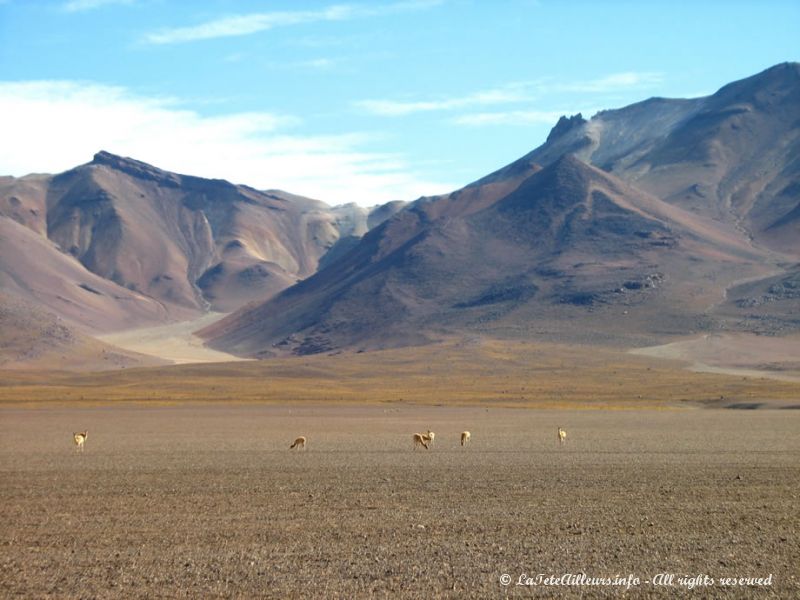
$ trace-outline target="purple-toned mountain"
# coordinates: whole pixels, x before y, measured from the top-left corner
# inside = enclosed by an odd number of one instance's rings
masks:
[[[546,143],[519,160],[490,175],[482,181],[501,179],[531,163],[546,165],[571,152],[585,162],[601,168],[666,201],[696,213],[736,225],[762,243],[779,251],[800,252],[800,237],[786,234],[787,229],[797,233],[800,210],[800,63],[783,63],[751,77],[725,86],[711,96],[686,100],[653,98],[621,109],[602,111],[587,121],[577,115],[570,119],[562,118]]]
[[[405,203],[393,203],[371,210],[351,205],[332,208],[321,202],[277,191],[261,191],[224,181],[174,174],[135,160],[100,151],[91,162],[55,176],[43,175],[0,179],[0,286],[4,291],[38,305],[91,332],[104,332],[190,318],[208,309],[231,311],[251,301],[265,299],[315,272],[322,257],[341,244],[365,234],[371,219],[388,218]]]
[[[664,336],[725,327],[759,327],[742,313],[719,310],[728,290],[743,280],[769,279],[785,271],[791,283],[792,264],[800,260],[797,244],[798,176],[800,105],[800,66],[786,63],[725,87],[710,97],[687,100],[653,99],[618,110],[601,112],[588,121],[579,116],[559,121],[545,144],[519,160],[450,195],[421,199],[368,233],[360,242],[314,275],[259,305],[249,306],[201,332],[213,347],[248,356],[266,356],[282,352],[313,353],[341,347],[372,348],[420,343],[451,333],[484,332],[499,335],[596,342],[644,343]],[[800,324],[784,311],[770,317],[771,332],[798,328]],[[748,299],[737,298],[742,308]]]

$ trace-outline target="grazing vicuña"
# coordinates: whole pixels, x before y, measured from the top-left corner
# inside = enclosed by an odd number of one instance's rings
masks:
[[[88,430],[86,431],[77,433],[73,433],[73,440],[76,446],[76,451],[83,451],[85,442],[88,436]]]
[[[292,449],[296,448],[305,450],[306,446],[306,437],[302,436],[301,436],[297,438],[296,438],[294,442],[291,444],[289,448]]]
[[[466,444],[470,442],[471,436],[470,432],[469,431],[465,431],[461,433],[461,446],[465,446]]]

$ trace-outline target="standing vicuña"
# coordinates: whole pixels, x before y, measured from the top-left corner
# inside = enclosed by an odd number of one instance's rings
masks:
[[[76,451],[83,451],[85,442],[88,436],[88,430],[86,431],[77,433],[73,433],[73,440],[76,446]]]
[[[562,444],[564,443],[567,436],[567,434],[565,430],[560,427],[558,429],[558,435],[559,443]]]
[[[470,442],[471,435],[469,431],[465,431],[461,433],[461,446],[465,446],[466,444]]]
[[[297,438],[296,439],[293,444],[291,444],[289,448],[293,450],[296,446],[298,449],[302,449],[305,450],[306,446],[306,437],[302,436],[301,436]]]
[[[414,449],[415,451],[419,445],[423,446],[427,451],[428,445],[425,440],[426,436],[416,432],[413,436]]]

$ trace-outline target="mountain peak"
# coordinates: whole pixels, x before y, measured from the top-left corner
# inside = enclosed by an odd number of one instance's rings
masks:
[[[774,76],[796,78],[800,77],[800,63],[796,62],[790,62],[786,62],[780,63],[764,70],[764,71],[754,77],[757,77],[769,75]]]
[[[719,89],[711,98],[731,102],[752,102],[757,97],[769,98],[770,94],[777,92],[779,97],[789,94],[792,98],[796,98],[798,87],[800,87],[800,63],[794,62],[786,62],[778,64],[752,76],[728,84]]]
[[[586,119],[583,118],[581,113],[578,113],[570,117],[564,116],[566,115],[561,116],[557,123],[548,135],[547,142],[562,136],[569,131],[586,123]]]
[[[155,167],[128,157],[120,156],[104,150],[101,150],[93,156],[92,164],[100,164],[109,166],[132,165],[136,165],[148,167],[154,169]]]
[[[584,182],[589,181],[592,177],[598,173],[596,168],[579,159],[574,153],[569,152],[564,154],[542,170],[544,177],[549,173],[561,180],[583,181]]]
[[[157,181],[163,184],[174,186],[180,184],[180,176],[163,170],[143,162],[128,157],[124,157],[102,150],[94,155],[91,165],[101,166],[105,166],[138,178],[143,179]]]
[[[551,168],[558,169],[572,168],[575,169],[591,169],[591,167],[577,157],[574,153],[568,152],[559,157],[551,166]]]

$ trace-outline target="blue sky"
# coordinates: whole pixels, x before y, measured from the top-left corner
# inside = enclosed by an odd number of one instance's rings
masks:
[[[619,107],[653,96],[688,97],[708,94],[731,81],[751,75],[779,62],[800,60],[800,1],[595,2],[532,0],[425,0],[325,1],[0,0],[0,174],[20,176],[32,172],[59,172],[88,161],[101,148],[178,172],[226,179],[263,189],[278,188],[337,204],[352,201],[365,205],[454,190],[512,161],[542,143],[560,115]]]

